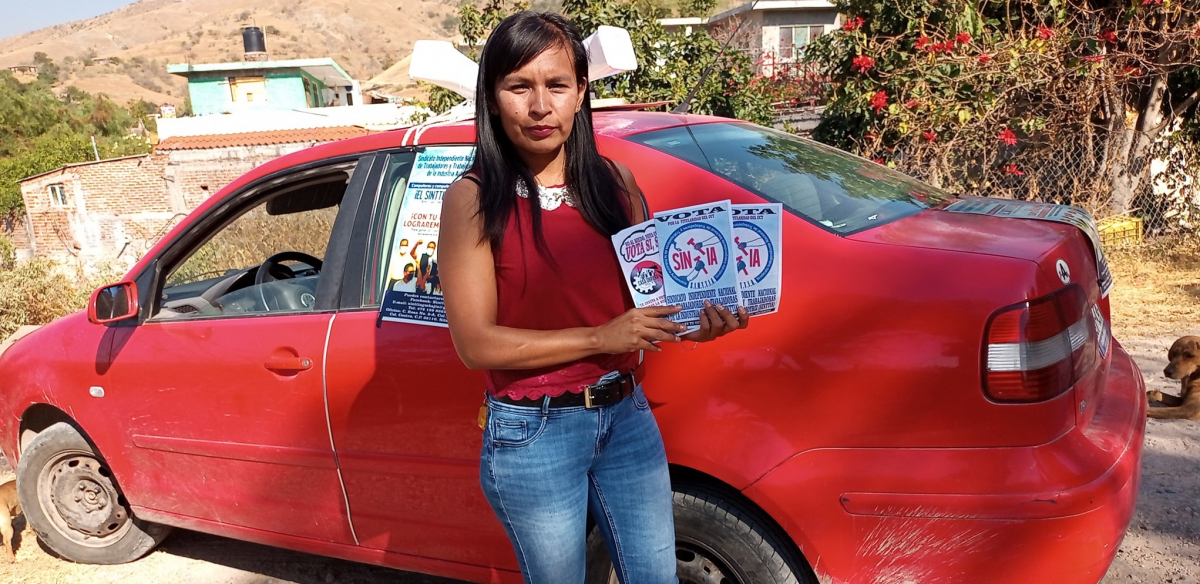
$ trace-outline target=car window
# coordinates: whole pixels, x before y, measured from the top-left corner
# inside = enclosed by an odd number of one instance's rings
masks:
[[[627,139],[683,160],[727,179],[773,202],[778,202],[791,212],[830,231],[844,235],[900,219],[952,199],[949,194],[880,165],[793,135],[744,123],[712,123],[677,127],[638,134]]]
[[[388,290],[405,294],[440,296],[440,280],[438,274],[437,239],[440,222],[441,197],[446,186],[462,172],[473,155],[473,147],[453,145],[423,148],[416,152],[411,151],[394,153],[389,156],[381,186],[370,255],[375,260],[367,264],[363,289],[363,306],[379,306]],[[420,178],[410,182],[414,169]]]
[[[247,207],[187,253],[185,259],[167,272],[159,304],[154,310],[154,320],[305,312],[314,310],[322,265],[334,224],[354,166],[347,164],[304,171],[269,184],[247,202]]]

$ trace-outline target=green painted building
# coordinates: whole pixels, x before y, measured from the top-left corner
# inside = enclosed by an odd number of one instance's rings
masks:
[[[272,61],[253,61],[201,64],[172,64],[167,67],[168,72],[187,78],[193,115],[204,115],[267,110],[296,109],[359,105],[363,103],[359,84],[331,58]]]

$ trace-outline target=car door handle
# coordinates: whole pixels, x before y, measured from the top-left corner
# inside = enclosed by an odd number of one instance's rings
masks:
[[[265,368],[275,371],[287,371],[292,372],[312,369],[312,360],[308,358],[295,357],[293,358],[276,358],[268,359],[264,364]]]

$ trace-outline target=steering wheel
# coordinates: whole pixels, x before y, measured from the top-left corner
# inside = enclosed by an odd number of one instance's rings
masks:
[[[265,310],[272,311],[271,304],[268,302],[264,284],[272,281],[295,278],[295,274],[290,268],[280,263],[286,261],[295,261],[302,262],[312,267],[315,271],[320,272],[322,265],[321,260],[305,253],[294,251],[286,251],[272,255],[262,262],[255,273],[254,284],[258,289],[261,302]],[[284,304],[289,309],[298,310],[306,307],[299,298],[277,298],[273,291],[272,297],[275,301],[276,311]]]

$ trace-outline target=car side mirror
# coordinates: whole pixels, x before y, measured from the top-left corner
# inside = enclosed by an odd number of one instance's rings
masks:
[[[88,320],[95,324],[105,324],[132,318],[138,316],[138,309],[137,286],[132,282],[123,282],[98,289],[91,296],[88,307]]]

